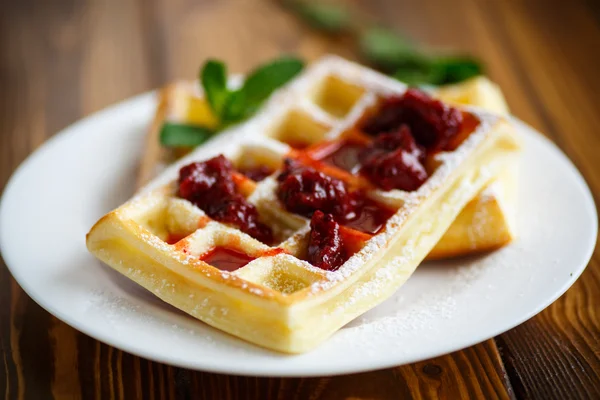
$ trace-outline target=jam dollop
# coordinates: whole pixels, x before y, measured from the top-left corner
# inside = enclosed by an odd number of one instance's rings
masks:
[[[395,211],[381,205],[367,197],[363,191],[359,190],[349,191],[343,181],[334,178],[291,159],[285,159],[284,168],[278,177],[279,185],[277,189],[277,196],[288,211],[310,218],[318,211],[331,215],[340,224],[365,233],[372,234],[379,232],[389,218]]]
[[[167,244],[171,244],[172,245],[178,242],[187,236],[186,234],[180,233],[169,233],[165,241]]]
[[[206,212],[208,216],[218,221],[235,226],[251,236],[265,243],[271,243],[273,239],[272,231],[269,227],[259,221],[259,214],[255,206],[251,204],[236,190],[236,186],[232,178],[234,170],[231,162],[222,155],[220,155],[203,162],[197,162],[181,167],[179,174],[179,196],[191,202]]]
[[[352,192],[354,208],[353,212],[346,215],[342,218],[337,218],[338,222],[347,227],[368,234],[375,234],[382,230],[388,220],[396,211],[384,206],[368,198],[361,192]]]
[[[217,247],[202,255],[200,259],[209,264],[223,271],[234,271],[244,266],[256,258],[237,250],[225,247]]]
[[[402,124],[392,132],[379,134],[360,154],[361,165],[360,173],[368,178],[370,182],[385,190],[399,189],[406,191],[412,191],[417,189],[424,183],[428,176],[423,163],[425,159],[425,151],[415,141],[408,125]]]
[[[276,194],[287,210],[310,218],[317,209],[337,216],[345,215],[352,211],[352,200],[343,182],[314,169],[303,165],[292,159],[285,159],[283,170],[277,178],[279,183]]]
[[[385,99],[377,113],[363,124],[362,128],[367,134],[375,135],[392,131],[405,124],[409,127],[417,143],[422,146],[428,151],[439,151],[444,150],[461,128],[463,120],[462,113],[455,108],[449,106],[419,90],[410,88],[401,96],[395,96]]]
[[[265,165],[258,165],[258,166],[237,169],[244,175],[248,178],[256,182],[259,182],[263,180],[274,172],[275,170]]]
[[[340,169],[353,173],[358,172],[360,161],[360,154],[364,147],[362,143],[355,142],[351,140],[342,140],[334,149],[318,159],[327,164],[332,165]]]
[[[307,251],[307,261],[317,267],[325,270],[334,271],[338,269],[347,259],[347,255],[340,232],[340,226],[332,214],[322,212],[317,209],[312,216],[310,225],[311,229],[310,234]]]
[[[414,156],[421,162],[425,162],[425,151],[423,147],[417,144],[408,125],[402,123],[399,127],[389,132],[379,134],[359,155],[359,158],[363,163],[366,158],[380,154],[396,150],[400,148]]]

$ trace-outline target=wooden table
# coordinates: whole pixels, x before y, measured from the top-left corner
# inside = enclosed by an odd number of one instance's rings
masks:
[[[2,263],[0,267],[0,391],[6,398],[161,399],[170,398],[261,399],[416,398],[537,398],[541,399],[600,398],[600,253],[597,249],[585,273],[566,294],[539,315],[503,335],[467,349],[427,361],[381,371],[336,377],[300,379],[237,377],[191,371],[151,362],[114,349],[74,330],[40,308],[18,286]],[[0,183],[3,187],[18,164],[47,138],[76,120],[110,104],[178,78],[193,78],[205,57],[225,59],[234,71],[241,71],[284,52],[300,54],[311,60],[328,51],[352,58],[356,53],[350,40],[317,34],[274,2],[265,0],[178,1],[156,0],[7,1],[0,11],[0,91]],[[438,47],[453,47],[477,55],[487,63],[489,75],[501,85],[515,114],[546,134],[562,148],[581,170],[596,197],[600,195],[600,107],[600,6],[592,0],[555,1],[384,0],[350,3],[370,17],[402,30],[421,43]]]

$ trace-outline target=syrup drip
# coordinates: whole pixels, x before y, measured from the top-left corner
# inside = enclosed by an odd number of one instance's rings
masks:
[[[253,167],[243,168],[238,168],[238,171],[244,175],[248,178],[256,182],[259,182],[263,180],[274,172],[274,169],[268,166],[264,165],[258,165]]]
[[[387,221],[396,211],[387,208],[368,198],[362,196],[358,198],[357,205],[350,214],[348,214],[338,221],[344,226],[364,233],[375,234],[381,231]]]
[[[360,161],[359,156],[361,151],[365,145],[346,140],[339,143],[341,144],[331,152],[321,158],[321,161],[328,164],[349,172],[353,174],[358,172],[360,168]]]
[[[234,271],[244,266],[256,258],[252,257],[242,252],[232,249],[224,247],[217,247],[199,257],[201,260],[214,267],[224,271]]]

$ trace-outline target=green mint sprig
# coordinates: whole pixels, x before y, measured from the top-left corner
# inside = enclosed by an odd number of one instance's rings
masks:
[[[227,68],[223,62],[216,60],[209,60],[205,63],[200,72],[200,82],[203,88],[208,103],[214,115],[220,122],[215,130],[200,126],[168,122],[163,124],[160,134],[160,141],[163,146],[170,147],[194,147],[200,145],[225,128],[242,121],[254,114],[271,94],[298,74],[303,69],[304,64],[301,60],[291,57],[283,57],[260,66],[250,73],[240,88],[234,90],[227,88]]]
[[[215,133],[214,131],[204,127],[192,125],[168,122],[164,122],[161,128],[160,135],[160,143],[166,147],[175,147],[190,148],[195,147],[203,143],[212,137]]]
[[[308,23],[315,28],[331,33],[338,33],[351,30],[353,22],[350,14],[346,7],[327,3],[316,2],[292,1],[288,1],[287,4],[292,10],[298,14]]]
[[[384,28],[374,27],[363,31],[358,39],[361,52],[365,58],[382,70],[390,74],[397,79],[411,85],[440,85],[460,82],[483,73],[482,65],[476,59],[466,56],[441,56],[427,54],[415,48],[411,43],[394,32]]]
[[[346,7],[336,5],[328,2],[300,0],[288,0],[284,3],[301,18],[312,26],[330,34],[348,33],[354,36],[358,43],[358,47],[364,59],[382,71],[410,85],[438,85],[456,83],[483,74],[483,68],[480,62],[472,57],[460,56],[435,55],[418,49],[406,38],[394,31],[382,27],[364,26],[355,21]]]

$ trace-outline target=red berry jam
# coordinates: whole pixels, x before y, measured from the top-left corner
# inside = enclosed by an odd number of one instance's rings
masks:
[[[397,189],[408,191],[412,191],[416,190],[424,183],[427,178],[427,174],[423,166],[415,157],[401,149],[394,152],[388,153],[365,164],[361,170],[362,174],[367,177],[380,188],[387,191]]]
[[[248,178],[256,182],[259,182],[263,180],[274,172],[274,169],[264,165],[255,166],[246,168],[238,168],[239,173],[240,172]]]
[[[395,212],[395,211],[380,204],[366,197],[361,192],[353,192],[354,202],[354,207],[352,212],[344,216],[343,219],[338,218],[339,222],[346,227],[368,234],[375,234],[381,231],[387,221]]]
[[[426,154],[424,148],[416,143],[414,138],[410,129],[406,124],[402,124],[397,128],[389,132],[377,135],[373,141],[363,150],[359,156],[360,161],[363,162],[366,158],[370,158],[379,154],[396,150],[400,148],[413,155],[421,162],[424,162]]]
[[[187,235],[180,233],[169,233],[165,241],[169,244],[174,244],[178,242],[187,236]]]
[[[272,231],[269,227],[259,221],[259,215],[255,206],[246,201],[244,197],[237,192],[232,176],[234,171],[231,162],[221,155],[220,155],[206,161],[193,163],[181,168],[179,175],[179,196],[191,202],[206,212],[208,216],[216,220],[236,227],[253,237],[265,243],[271,243],[273,239]]]
[[[393,131],[404,123],[409,127],[417,143],[430,151],[436,151],[445,150],[447,145],[460,130],[463,120],[462,113],[455,108],[448,106],[417,89],[408,89],[403,95],[385,99],[376,115],[367,120],[362,129],[372,135]]]
[[[278,178],[280,183],[277,190],[277,195],[287,210],[310,218],[318,211],[327,214],[331,214],[338,223],[361,232],[373,234],[379,232],[389,218],[395,211],[383,206],[368,198],[360,191],[348,191],[344,182],[326,175],[312,168],[301,164],[288,158],[283,171]]]
[[[224,271],[234,271],[246,265],[256,258],[236,250],[224,247],[217,247],[199,257],[206,263]]]
[[[359,155],[362,165],[360,169],[361,174],[367,177],[369,181],[384,190],[400,189],[406,191],[412,191],[417,189],[424,183],[428,176],[424,166],[425,152],[420,146],[416,144],[410,129],[407,125],[403,124],[392,132],[379,134]]]
[[[310,218],[316,210],[320,210],[324,212],[340,216],[351,212],[352,206],[351,198],[349,195],[343,182],[322,173],[310,167],[304,166],[294,160],[286,159],[283,170],[278,177],[279,185],[277,189],[277,195],[287,210]]]
[[[307,141],[303,141],[300,139],[287,139],[282,141],[292,148],[298,150],[302,150],[310,146],[312,144]]]
[[[363,144],[349,140],[344,140],[339,142],[337,146],[333,147],[331,152],[329,152],[319,160],[323,162],[349,172],[354,173],[358,172],[359,168],[360,160],[359,156],[364,147]]]
[[[340,225],[335,220],[333,214],[325,214],[318,210],[313,213],[310,225],[311,229],[307,251],[307,261],[317,267],[325,270],[334,271],[338,269],[348,258],[344,246],[343,240],[340,234]]]

